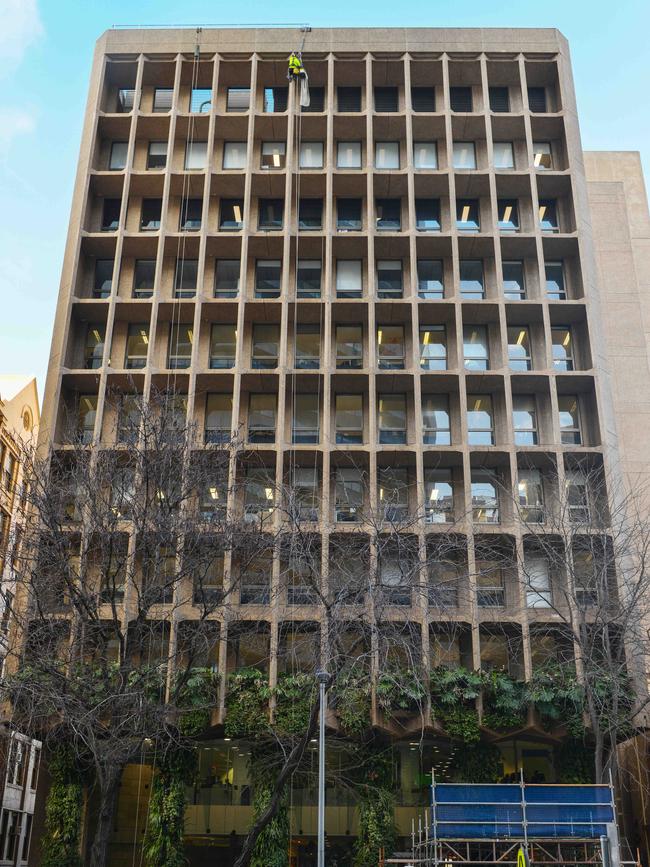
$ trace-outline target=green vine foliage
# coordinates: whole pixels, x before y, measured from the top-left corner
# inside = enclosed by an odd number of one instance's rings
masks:
[[[277,684],[272,694],[275,698],[274,727],[279,734],[293,736],[300,735],[307,729],[312,707],[317,698],[317,687],[315,679],[312,675],[304,673],[293,674],[287,673],[279,676]]]
[[[288,867],[289,837],[290,832],[288,806],[288,795],[286,789],[276,815],[264,829],[258,838],[251,861],[251,867]],[[253,787],[253,812],[256,819],[267,806],[271,798],[274,778],[265,767],[261,757],[253,754],[250,768]]]
[[[360,738],[370,725],[371,703],[371,682],[368,672],[361,669],[354,669],[343,672],[338,677],[333,692],[333,696],[339,724],[344,735],[353,738]]]
[[[226,703],[227,713],[225,723],[225,733],[227,737],[257,737],[268,731],[268,703],[270,696],[270,690],[267,676],[259,670],[254,668],[243,668],[229,675]]]
[[[543,726],[549,730],[560,724],[564,725],[573,737],[580,737],[583,727],[584,690],[577,679],[574,667],[570,665],[547,665],[534,671],[526,687],[528,701],[535,706]]]
[[[465,746],[462,750],[458,750],[454,758],[453,775],[456,782],[492,783],[497,782],[503,775],[503,764],[501,754],[498,748],[492,744],[481,742]]]
[[[387,852],[393,852],[396,836],[394,817],[395,801],[392,758],[389,752],[379,753],[367,749],[358,751],[359,775],[357,790],[359,794],[359,829],[357,839],[355,843],[352,867],[375,867],[379,862],[379,855],[382,848]]]
[[[176,699],[176,703],[180,711],[178,721],[178,726],[180,733],[187,737],[195,737],[201,734],[210,724],[212,707],[216,704],[219,679],[217,674],[211,668],[201,668],[197,667],[191,669],[186,680],[178,688]]]
[[[184,820],[187,803],[186,788],[193,780],[196,770],[196,751],[179,749],[166,755],[156,769],[153,777],[146,834],[143,847],[148,867],[186,867],[187,863],[183,844]]]
[[[55,749],[50,757],[48,766],[51,779],[51,783],[46,802],[45,832],[41,844],[42,857],[41,864],[45,867],[81,867],[82,861],[80,854],[80,833],[82,825],[83,799],[83,788],[80,775],[71,750],[61,746]]]
[[[467,744],[477,743],[480,738],[480,728],[476,700],[480,694],[483,680],[480,674],[463,668],[450,668],[440,666],[432,670],[430,678],[430,686],[433,714],[450,736],[459,738]]]
[[[566,784],[589,784],[594,782],[594,760],[593,751],[580,739],[572,738],[567,740],[558,747],[555,754],[558,782]]]
[[[376,694],[379,707],[388,715],[393,715],[398,711],[407,711],[416,712],[421,709],[424,700],[426,696],[426,689],[419,670],[395,668],[381,673],[377,679]]]
[[[483,713],[482,722],[485,727],[494,731],[503,732],[522,727],[525,723],[528,704],[528,697],[525,683],[513,679],[507,672],[498,670],[483,674]]]

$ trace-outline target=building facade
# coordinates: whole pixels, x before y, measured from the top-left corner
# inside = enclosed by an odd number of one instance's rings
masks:
[[[329,552],[365,512],[391,522],[415,514],[408,530],[419,551],[430,551],[451,526],[461,542],[463,557],[422,592],[401,584],[399,556],[386,557],[379,580],[390,590],[386,621],[409,625],[419,661],[430,668],[442,662],[530,679],[538,659],[564,654],[561,630],[554,632],[553,596],[557,580],[531,538],[530,523],[542,526],[562,491],[579,517],[593,507],[588,481],[626,465],[627,472],[647,472],[642,442],[635,442],[637,374],[631,374],[626,355],[612,367],[620,306],[631,303],[623,280],[616,300],[608,266],[609,226],[588,217],[610,194],[622,209],[628,199],[626,160],[589,155],[586,180],[567,42],[555,30],[331,30],[304,32],[281,30],[113,30],[97,42],[45,395],[42,440],[56,448],[69,440],[115,448],[115,394],[126,418],[133,398],[173,389],[178,410],[200,430],[206,450],[235,434],[257,461],[235,468],[247,484],[242,506],[253,521],[273,512],[266,491],[291,484],[320,538],[324,594],[336,588]],[[228,680],[223,677],[213,741],[204,744],[186,827],[193,865],[216,847],[227,865],[251,819],[246,753],[222,738]],[[220,631],[212,662],[225,675],[244,665],[260,665],[276,683],[287,629],[307,624],[312,645],[319,647],[319,606],[279,584],[280,564],[274,561],[265,576],[240,589],[235,608],[241,620],[257,624],[248,643],[220,609],[212,615]],[[431,767],[447,772],[454,745],[428,734],[423,752],[403,727],[384,726],[398,757],[400,793],[395,814],[400,836],[407,837]],[[522,768],[539,779],[557,779],[557,742],[531,723],[515,737],[498,739],[506,774]],[[142,784],[141,768],[126,772],[114,841],[114,864],[130,857],[139,819],[132,805]],[[292,807],[296,865],[312,864],[316,806],[306,791]],[[327,821],[331,845],[346,853],[358,823],[354,803],[332,794]],[[287,55],[302,46],[311,102],[303,109],[286,79]],[[647,373],[647,340],[630,305],[639,368]],[[499,566],[494,550],[506,547],[530,578]],[[617,393],[632,415],[619,436]],[[640,223],[647,215],[637,173],[633,180]],[[623,255],[647,261],[647,249],[640,241]],[[581,571],[589,594],[589,561]]]

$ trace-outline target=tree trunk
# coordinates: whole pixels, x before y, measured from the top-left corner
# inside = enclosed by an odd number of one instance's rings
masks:
[[[100,779],[100,800],[96,826],[90,853],[90,867],[106,867],[108,860],[108,848],[113,825],[113,820],[115,812],[118,792],[123,766],[119,765],[104,770]]]

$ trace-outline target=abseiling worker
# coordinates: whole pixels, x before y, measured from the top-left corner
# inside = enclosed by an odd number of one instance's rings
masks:
[[[296,80],[300,77],[305,77],[305,73],[302,61],[302,57],[300,52],[292,52],[289,58],[287,77],[290,81]]]

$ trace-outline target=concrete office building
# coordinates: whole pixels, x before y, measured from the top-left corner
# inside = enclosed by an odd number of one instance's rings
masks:
[[[467,668],[503,668],[528,679],[540,653],[560,652],[551,645],[553,577],[539,560],[535,599],[513,573],[492,568],[489,581],[469,582],[467,575],[479,572],[485,540],[506,539],[522,560],[534,557],[515,507],[502,490],[517,490],[519,508],[543,521],[549,483],[573,487],[576,503],[589,502],[582,478],[585,467],[647,475],[648,351],[648,214],[638,162],[632,156],[582,154],[568,45],[557,30],[420,29],[385,30],[113,30],[100,37],[95,54],[45,395],[42,441],[63,442],[72,424],[83,441],[110,447],[107,393],[124,389],[146,395],[173,382],[182,395],[181,408],[205,435],[206,449],[227,431],[239,431],[278,486],[288,478],[307,488],[326,559],[330,536],[344,532],[364,507],[381,508],[382,501],[420,516],[414,533],[425,548],[452,525],[465,542],[466,560],[446,613],[410,591],[396,598],[389,617],[413,624],[423,661],[462,662]],[[186,824],[194,864],[206,845],[222,846],[220,863],[228,864],[230,840],[245,833],[252,810],[238,795],[247,783],[245,763],[219,739],[202,751],[206,784],[195,793]],[[395,816],[401,835],[407,835],[434,757],[431,737],[423,754],[392,730],[403,786]],[[272,683],[281,626],[293,618],[319,625],[317,605],[296,605],[284,594],[239,600],[242,620],[252,602],[261,621]],[[554,742],[534,727],[500,743],[507,771],[526,766],[554,780]],[[115,864],[130,857],[135,812],[129,807],[142,778],[135,768],[124,781],[115,837]],[[285,77],[287,55],[303,43],[312,104],[301,111]],[[311,864],[316,809],[310,801],[295,805],[296,864]],[[357,825],[353,806],[328,807],[328,836],[345,848]],[[228,647],[231,623],[216,612],[220,627],[219,669],[225,672],[253,656]],[[442,648],[440,636],[450,621],[458,627],[453,643]]]

